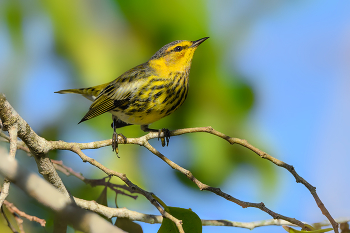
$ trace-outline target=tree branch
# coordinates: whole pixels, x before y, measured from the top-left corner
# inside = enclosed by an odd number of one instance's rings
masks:
[[[17,124],[15,124],[11,126],[8,131],[9,133],[10,138],[9,136],[10,149],[9,156],[13,157],[14,158],[16,153],[17,147]],[[0,198],[0,209],[4,201],[7,197],[9,193],[10,184],[10,180],[9,182],[5,177],[3,185],[1,189]]]
[[[157,209],[162,215],[163,216],[171,220],[175,223],[178,228],[180,233],[184,233],[182,226],[182,221],[174,217],[163,209],[154,198],[153,199],[152,193],[146,191],[142,189],[130,181],[125,174],[114,171],[104,166],[95,160],[85,155],[78,146],[73,145],[70,149],[72,151],[79,155],[83,162],[87,162],[103,171],[108,175],[111,176],[115,176],[119,178],[126,184],[134,191],[146,197]],[[61,141],[61,143],[66,143]]]
[[[5,95],[0,93],[0,119],[2,120],[3,130],[8,131],[12,126],[17,125],[18,129],[17,133],[19,138],[27,145],[37,164],[39,172],[43,177],[53,185],[69,199],[69,194],[50,160],[46,155],[49,152],[50,144],[47,140],[37,135],[32,129],[26,121],[22,119],[19,115],[13,108],[6,99]]]
[[[5,200],[4,203],[4,204],[9,211],[14,215],[17,215],[24,218],[29,219],[27,220],[37,222],[43,227],[45,227],[46,223],[47,222],[43,219],[37,218],[39,217],[29,215],[22,211],[17,208],[14,204],[9,202]]]
[[[168,213],[162,208],[159,205],[150,192],[145,191],[134,184],[127,178],[125,174],[119,173],[112,170],[108,169],[93,159],[89,158],[82,152],[78,143],[68,144],[61,141],[55,142],[51,142],[37,135],[31,128],[27,122],[22,119],[9,103],[4,95],[0,93],[0,118],[3,124],[3,129],[7,130],[16,123],[18,126],[18,135],[27,146],[35,158],[40,174],[42,174],[44,178],[52,184],[62,193],[69,198],[69,194],[57,173],[50,159],[45,155],[51,150],[56,149],[55,145],[66,145],[63,149],[70,150],[78,154],[84,161],[103,169],[109,175],[115,175],[121,179],[130,187],[147,198],[158,210],[164,217],[168,218],[174,222],[178,228],[180,233],[184,233],[182,226],[182,221],[177,219]],[[94,146],[96,143],[87,143],[82,146]],[[106,140],[106,143],[110,143],[110,140]]]
[[[48,141],[38,136],[30,127],[15,111],[6,100],[5,95],[0,95],[0,117],[2,121],[4,130],[8,130],[13,123],[17,121],[19,128],[18,135],[28,147],[36,159],[41,157],[46,158],[46,153],[51,150],[57,149],[64,150],[70,150],[78,154],[84,162],[88,162],[102,170],[109,175],[114,175],[120,178],[130,187],[146,197],[162,214],[163,216],[171,218],[158,204],[152,197],[149,192],[141,189],[130,181],[124,174],[113,171],[105,167],[101,164],[85,155],[81,150],[86,149],[96,149],[102,147],[111,145],[111,140],[107,140],[87,143],[69,143],[61,141]],[[201,182],[195,178],[191,172],[183,168],[167,158],[148,143],[148,140],[159,137],[158,133],[152,132],[138,138],[127,138],[126,140],[118,136],[118,144],[137,144],[145,147],[164,161],[170,166],[184,174],[198,186],[200,190],[208,190],[218,195],[243,207],[253,207],[261,209],[276,219],[283,219],[295,224],[305,229],[308,229],[303,223],[295,219],[278,214],[265,207],[264,203],[252,203],[239,200],[223,192],[218,188],[211,187]],[[279,160],[251,145],[245,140],[230,137],[222,133],[215,130],[211,127],[199,127],[197,128],[180,129],[169,132],[171,136],[181,135],[186,133],[203,132],[210,133],[226,140],[231,144],[238,144],[251,150],[262,158],[267,159],[277,165],[286,169],[296,178],[296,182],[304,184],[313,196],[322,213],[329,219],[336,233],[338,233],[338,225],[331,216],[318,196],[314,187],[310,185],[307,181],[297,174],[294,167]],[[50,161],[51,167],[42,170],[44,170],[53,176],[57,175],[56,171],[52,171],[53,166]],[[49,183],[62,184],[65,191],[62,181],[56,182],[51,178]],[[180,225],[180,221],[173,220],[178,225]],[[46,165],[49,161],[44,161]],[[41,165],[38,166],[40,172]],[[162,132],[160,136],[164,136]],[[41,164],[39,160],[37,164]]]
[[[30,154],[30,150],[29,149],[25,144],[23,141],[17,140],[17,149],[23,150],[24,151],[28,153],[29,154]],[[9,142],[10,142],[10,137],[9,137],[0,130],[0,141]]]
[[[94,213],[88,212],[79,208],[69,199],[46,181],[41,178],[37,175],[28,171],[24,168],[18,165],[17,161],[13,158],[10,157],[5,154],[0,154],[0,174],[6,177],[30,196],[51,209],[61,218],[72,225],[76,229],[86,232],[96,233],[101,232],[122,233],[123,231],[116,227],[115,227],[101,217]]]

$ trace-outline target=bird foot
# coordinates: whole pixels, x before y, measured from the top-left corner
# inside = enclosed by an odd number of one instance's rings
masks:
[[[115,151],[118,158],[120,158],[118,154],[119,154],[118,143],[118,136],[121,136],[123,139],[124,143],[126,143],[127,139],[123,134],[118,134],[115,132],[113,132],[112,141],[112,151]]]
[[[160,138],[161,139],[162,145],[163,148],[165,145],[165,140],[166,142],[166,146],[168,146],[170,138],[170,131],[168,129],[162,128],[163,129],[159,129],[158,134],[158,142]],[[162,137],[161,138],[161,134],[162,132],[164,136]]]

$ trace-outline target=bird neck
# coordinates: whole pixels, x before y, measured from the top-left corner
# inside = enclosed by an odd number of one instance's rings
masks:
[[[191,62],[190,60],[187,64],[179,63],[174,62],[174,63],[166,61],[164,58],[159,58],[161,59],[150,60],[149,63],[150,67],[157,72],[158,75],[162,77],[169,77],[171,73],[189,73],[190,68],[191,64]]]

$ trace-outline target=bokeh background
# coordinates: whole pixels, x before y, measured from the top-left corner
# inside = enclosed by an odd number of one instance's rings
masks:
[[[39,0],[1,0],[0,5],[0,92],[5,93],[10,103],[38,134],[50,140],[62,140],[76,142],[86,142],[111,138],[111,116],[107,114],[77,125],[91,103],[81,96],[53,94],[57,90],[93,86],[113,80],[125,71],[148,60],[160,47],[172,41],[180,39],[196,40],[207,36],[211,37],[196,50],[191,70],[189,95],[184,105],[174,114],[153,124],[153,128],[176,128],[210,126],[230,136],[247,139],[253,145],[294,166],[299,174],[316,187],[320,197],[334,218],[349,217],[349,146],[350,116],[349,95],[350,73],[350,1],[278,1],[272,0],[250,1],[245,0],[141,1],[111,1],[75,0],[71,1]],[[156,139],[150,142],[173,161],[190,170],[203,182],[218,187],[235,197],[248,202],[263,202],[275,212],[311,223],[325,220],[312,197],[304,186],[296,183],[292,175],[282,168],[278,168],[238,145],[231,145],[211,135],[198,133],[171,138],[169,147],[163,148]],[[143,188],[154,193],[168,205],[192,209],[203,219],[223,219],[246,222],[270,219],[269,215],[257,209],[244,209],[213,194],[199,191],[182,175],[176,172],[144,148],[131,145],[121,145],[119,149],[121,158],[117,158],[110,148],[85,151],[87,155],[116,171],[126,173],[131,180]],[[12,184],[8,200],[29,214],[48,220],[46,230],[37,224],[24,220],[25,232],[52,232],[52,215]],[[89,178],[101,178],[105,175],[96,168],[84,163],[73,153],[60,151],[49,155]],[[103,187],[92,188],[74,177],[68,177],[59,173],[72,195],[90,200],[97,200]],[[136,200],[118,196],[118,206],[150,214],[159,214],[142,196]],[[19,151],[15,157],[32,172],[37,170],[34,160]],[[204,227],[202,232],[247,232],[250,230],[227,227]],[[137,125],[118,130],[129,138],[144,135]],[[284,232],[280,226],[254,228],[254,232]],[[161,225],[140,223],[145,232],[156,232]],[[0,232],[9,232],[4,221],[0,217]],[[109,205],[114,206],[114,194],[109,191]],[[0,146],[9,147],[3,142]]]

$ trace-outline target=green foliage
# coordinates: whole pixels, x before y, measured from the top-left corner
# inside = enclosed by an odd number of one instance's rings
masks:
[[[201,233],[202,231],[202,227],[201,220],[196,213],[191,210],[192,209],[187,209],[175,207],[169,207],[165,208],[167,212],[176,218],[180,220],[182,220],[182,226],[185,232],[188,233]],[[178,233],[179,231],[174,222],[166,218],[163,218],[163,221],[158,233],[166,233],[171,232]]]
[[[143,233],[143,231],[140,225],[132,221],[127,218],[117,218],[116,223],[115,221],[115,226],[116,226],[125,231],[131,233]]]
[[[107,206],[108,206],[107,197],[107,185],[103,190],[100,195],[96,200],[96,202],[102,205]],[[108,221],[112,223],[112,220],[102,215],[100,215]]]
[[[23,47],[23,30],[22,32],[23,26],[23,13],[24,13],[21,7],[20,1],[16,0],[12,0],[14,1],[8,1],[2,6],[6,9],[4,13],[5,19],[5,21],[8,26],[13,46],[20,51]]]

